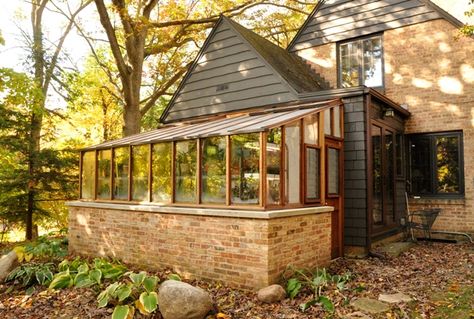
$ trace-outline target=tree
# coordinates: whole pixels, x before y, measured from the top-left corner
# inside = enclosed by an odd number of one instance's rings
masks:
[[[464,35],[469,36],[473,36],[474,34],[474,25],[465,24],[460,30],[460,32]],[[474,15],[474,0],[470,0],[469,3],[470,7],[471,6],[473,7],[469,10],[465,12],[465,15],[469,17],[473,17]]]
[[[31,149],[35,144],[31,135],[33,120],[41,112],[42,91],[35,86],[35,81],[25,74],[15,72],[8,69],[0,69],[0,140],[2,161],[0,161],[0,220],[27,226],[28,220],[24,217],[34,213],[36,222],[51,213],[45,207],[56,201],[62,201],[73,198],[77,187],[76,170],[77,155],[70,151],[61,151],[48,147],[43,147],[40,151]],[[51,142],[53,135],[51,129],[43,129],[42,134],[43,143]],[[48,114],[43,112],[42,116],[48,121],[52,120]],[[31,201],[31,189],[35,189],[32,203]],[[33,156],[35,165],[32,169],[30,164]],[[34,188],[30,186],[31,180],[35,182]]]
[[[38,89],[42,94],[36,94],[35,107],[30,109],[31,112],[29,129],[27,165],[29,179],[27,185],[26,239],[32,239],[33,235],[33,214],[35,210],[35,198],[38,194],[37,188],[39,181],[34,178],[38,175],[34,173],[40,170],[40,165],[39,161],[41,152],[41,145],[43,122],[44,114],[50,110],[46,108],[46,100],[53,80],[57,80],[58,63],[66,38],[74,26],[74,22],[77,16],[91,1],[89,0],[81,0],[77,9],[71,11],[68,3],[69,19],[57,43],[49,50],[45,47],[45,43],[43,25],[43,15],[47,5],[50,3],[54,4],[53,0],[31,0],[31,23],[32,31],[31,38],[28,39],[28,43],[31,50],[31,55],[33,70],[33,80],[32,90]]]
[[[126,136],[140,132],[140,121],[159,99],[169,94],[169,89],[173,87],[186,71],[189,66],[193,56],[205,36],[205,31],[213,25],[218,19],[221,13],[231,17],[240,16],[252,9],[261,16],[263,11],[256,8],[260,5],[272,6],[306,14],[301,8],[306,8],[311,5],[297,1],[234,0],[216,1],[207,0],[182,2],[170,0],[159,4],[157,0],[136,0],[128,2],[124,0],[112,0],[108,7],[103,0],[94,0],[100,19],[101,24],[106,34],[118,70],[124,107],[124,125],[123,132]],[[287,31],[285,24],[267,25],[265,29],[274,37],[279,34]],[[146,83],[144,73],[148,73],[156,76],[157,80]],[[149,63],[153,57],[157,57],[155,61],[162,62],[163,68],[155,68],[156,63]],[[264,29],[265,22],[261,21],[259,28]],[[85,35],[90,41],[92,38]],[[143,98],[145,92],[147,96]],[[89,42],[92,49],[93,45]],[[289,6],[287,2],[293,5]]]

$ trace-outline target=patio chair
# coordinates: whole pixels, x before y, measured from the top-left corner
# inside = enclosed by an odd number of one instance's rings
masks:
[[[429,209],[425,209],[412,212],[408,212],[408,218],[407,227],[411,236],[412,241],[415,241],[414,230],[421,230],[424,232],[425,238],[431,239],[432,232],[431,229],[436,219],[441,211],[441,208],[431,208]]]

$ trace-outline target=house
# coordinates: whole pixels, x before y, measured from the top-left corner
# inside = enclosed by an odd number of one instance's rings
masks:
[[[89,147],[81,151],[80,200],[69,203],[70,249],[81,254],[115,256],[128,262],[151,267],[172,267],[185,276],[221,280],[238,287],[255,289],[277,281],[288,264],[306,267],[322,266],[349,250],[369,251],[374,243],[397,235],[401,231],[406,211],[405,192],[408,183],[411,207],[442,207],[442,213],[435,225],[436,229],[470,233],[474,232],[473,185],[474,143],[469,142],[474,132],[474,42],[472,38],[453,39],[460,22],[430,2],[416,0],[402,1],[332,0],[318,4],[287,49],[282,49],[224,16],[219,19],[161,117],[162,128]]]

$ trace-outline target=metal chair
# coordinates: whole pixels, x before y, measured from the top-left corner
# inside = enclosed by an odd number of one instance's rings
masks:
[[[423,231],[426,238],[431,239],[432,232],[431,231],[432,226],[441,211],[441,208],[432,208],[430,209],[425,209],[412,212],[408,212],[408,218],[407,227],[411,235],[412,241],[415,241],[414,230],[418,229]]]

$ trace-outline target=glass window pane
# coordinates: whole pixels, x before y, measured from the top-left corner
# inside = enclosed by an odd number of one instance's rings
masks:
[[[373,173],[373,199],[372,216],[374,224],[379,224],[383,223],[383,186],[382,157],[382,128],[372,125],[372,139]]]
[[[296,123],[285,126],[285,141],[286,175],[286,198],[289,203],[300,203],[300,133],[300,127],[299,122],[294,122]]]
[[[320,150],[316,148],[306,148],[306,199],[312,201],[310,200],[315,200],[320,198],[320,160],[319,162],[320,156]]]
[[[397,132],[395,141],[396,141],[395,149],[396,151],[396,172],[397,176],[402,176],[403,174],[403,135]]]
[[[153,145],[152,164],[152,201],[157,202],[163,203],[167,203],[171,201],[172,183],[172,143],[159,143]]]
[[[260,146],[259,139],[259,134],[243,134],[241,135],[235,135],[231,136],[231,202],[234,204],[259,204],[259,186],[260,182],[259,167]]]
[[[363,67],[364,85],[371,87],[379,87],[383,86],[382,59],[382,41],[380,37],[364,40],[364,49],[363,56],[364,62]]]
[[[359,85],[359,68],[360,64],[359,51],[360,41],[355,42],[347,43],[340,45],[340,65],[341,87],[351,87]]]
[[[429,136],[421,136],[415,136],[411,138],[410,146],[411,156],[411,181],[412,193],[417,195],[433,193],[432,185],[431,162],[430,150],[431,148],[430,143],[431,140]]]
[[[385,144],[386,158],[387,156],[386,163],[386,171],[385,184],[386,198],[387,202],[386,209],[387,221],[393,222],[395,220],[394,211],[395,210],[394,205],[394,198],[395,194],[394,183],[394,148],[393,141],[394,143],[393,133],[385,129]]]
[[[114,151],[114,199],[128,200],[129,176],[129,147],[115,148]]]
[[[111,191],[110,179],[111,175],[111,162],[112,150],[102,150],[98,152],[98,184],[97,197],[100,199],[110,199]]]
[[[328,168],[328,193],[331,194],[339,194],[339,150],[337,149],[332,148],[328,148],[328,164],[327,162]]]
[[[139,146],[133,146],[132,150],[133,154],[132,157],[133,161],[132,170],[132,200],[137,200],[141,201],[148,200],[149,176],[148,178],[149,170],[150,145],[141,145]]]
[[[437,193],[458,193],[460,190],[460,182],[459,178],[460,174],[459,159],[459,136],[440,136],[436,138],[436,165],[437,187]]]
[[[175,196],[176,202],[187,203],[196,203],[196,189],[197,185],[196,181],[197,165],[197,140],[192,140],[190,141],[181,141],[176,143],[176,154],[175,163],[176,167],[175,178],[176,183]]]
[[[310,144],[318,145],[319,144],[318,137],[319,130],[318,121],[319,115],[317,114],[313,114],[313,115],[305,117],[304,120],[304,135],[305,143]]]
[[[82,166],[81,179],[82,183],[81,188],[82,192],[81,194],[81,198],[86,199],[94,199],[95,193],[94,195],[95,183],[95,151],[84,152],[82,158]]]
[[[333,108],[334,122],[334,127],[333,132],[335,137],[341,137],[341,117],[340,119],[341,113],[341,107],[335,107]]]
[[[280,186],[281,164],[281,137],[282,133],[281,128],[271,129],[267,134],[266,158],[267,194],[267,204],[280,204]]]
[[[226,141],[225,137],[211,137],[209,138],[202,139],[202,166],[201,170],[202,174],[202,190],[201,199],[202,203],[214,203],[225,204],[226,200]]]
[[[331,115],[330,113],[331,111],[332,110],[328,109],[324,111],[324,131],[326,135],[331,135]]]

